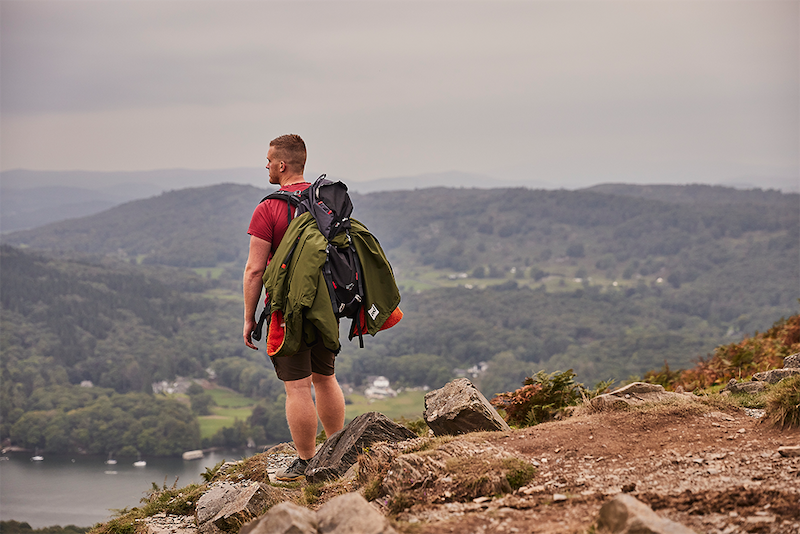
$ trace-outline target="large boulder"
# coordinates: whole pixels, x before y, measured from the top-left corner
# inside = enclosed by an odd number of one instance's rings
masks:
[[[429,392],[424,396],[425,408],[423,415],[426,423],[435,435],[454,435],[477,431],[510,431],[510,427],[478,389],[467,378],[460,378],[450,382],[440,389]]]
[[[694,531],[681,524],[662,517],[657,514],[648,506],[629,494],[620,493],[601,507],[598,522],[600,527],[611,534],[695,534]]]
[[[357,493],[348,493],[333,498],[319,509],[316,514],[319,534],[396,534],[396,530],[391,527],[387,518],[366,501],[364,497]]]
[[[614,409],[625,409],[630,406],[639,405],[649,402],[654,403],[674,399],[693,399],[693,394],[684,394],[671,392],[667,392],[662,385],[640,382],[635,382],[609,393],[597,396],[591,402],[592,407],[597,410]]]
[[[212,520],[223,507],[236,499],[241,491],[241,486],[227,482],[213,484],[210,489],[203,494],[198,500],[195,513],[197,524],[201,525]]]
[[[385,441],[396,442],[416,438],[416,434],[403,426],[395,423],[382,414],[375,412],[368,412],[353,419],[345,428],[329,437],[310,461],[305,473],[307,482],[315,483],[342,477],[356,461],[359,454],[373,443]]]
[[[276,490],[269,486],[256,482],[242,489],[234,500],[224,505],[211,521],[220,530],[228,532],[237,532],[242,525],[258,516],[274,502]]]
[[[318,521],[315,512],[309,509],[287,501],[279,504],[270,509],[267,513],[258,519],[245,524],[240,530],[238,534],[317,534]]]

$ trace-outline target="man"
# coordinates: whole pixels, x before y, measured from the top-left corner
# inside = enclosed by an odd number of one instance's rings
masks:
[[[345,407],[343,394],[334,373],[335,355],[325,347],[321,341],[310,347],[303,343],[296,354],[289,357],[271,358],[279,379],[284,382],[286,397],[285,409],[288,424],[299,458],[288,468],[276,474],[276,480],[291,481],[302,478],[309,459],[314,456],[318,416],[328,437],[343,428]],[[252,334],[256,324],[255,314],[262,287],[262,278],[268,263],[288,228],[287,207],[287,202],[279,199],[267,199],[255,208],[248,231],[250,236],[249,254],[243,278],[244,314],[243,336],[245,344],[252,349],[259,350],[253,343]],[[299,135],[282,135],[271,141],[267,154],[267,167],[270,182],[287,191],[301,191],[310,186],[303,176],[307,148]],[[312,394],[312,384],[316,397],[316,406]]]

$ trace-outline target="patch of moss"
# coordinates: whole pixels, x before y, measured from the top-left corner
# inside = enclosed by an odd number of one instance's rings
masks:
[[[503,467],[507,471],[505,476],[512,490],[515,490],[527,485],[535,477],[536,469],[532,464],[518,458],[508,458],[502,461]]]
[[[306,485],[303,489],[303,499],[306,505],[312,505],[316,504],[319,500],[323,492],[323,488],[325,487],[325,483],[320,482]]]

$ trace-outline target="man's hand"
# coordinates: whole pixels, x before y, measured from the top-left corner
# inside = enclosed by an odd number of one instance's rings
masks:
[[[243,336],[245,344],[250,348],[254,350],[259,350],[257,346],[254,345],[252,339],[252,334],[256,326],[256,322],[252,319],[247,319],[244,323],[243,332]]]

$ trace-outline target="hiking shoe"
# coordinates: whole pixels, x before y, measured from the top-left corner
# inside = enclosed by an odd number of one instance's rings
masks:
[[[277,472],[275,476],[276,480],[286,482],[295,481],[305,476],[305,471],[308,465],[308,460],[303,460],[298,457],[294,461],[288,468]]]

